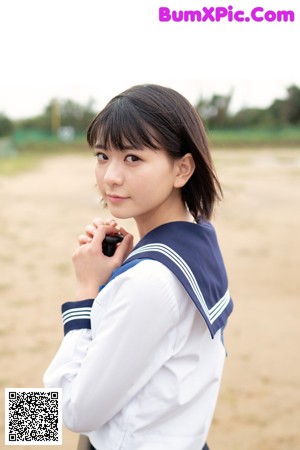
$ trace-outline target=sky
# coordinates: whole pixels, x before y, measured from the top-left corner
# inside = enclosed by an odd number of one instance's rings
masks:
[[[293,84],[300,86],[300,66],[299,53],[300,31],[300,0],[83,0],[0,0],[0,111],[13,119],[38,115],[52,98],[72,99],[83,104],[94,98],[96,108],[100,109],[115,95],[134,84],[155,83],[171,87],[179,91],[195,104],[201,97],[208,98],[214,93],[225,95],[232,91],[231,111],[250,106],[266,107],[276,98],[284,98],[287,87]],[[159,21],[159,8],[166,8],[170,11],[177,11],[199,10],[206,21]],[[259,6],[256,15],[258,19],[266,16],[269,20],[241,22],[228,20],[229,14],[241,10],[245,10],[245,17],[249,17],[250,11]],[[278,22],[276,11],[293,10],[295,22]],[[227,15],[218,22],[211,20],[212,15],[204,10],[221,7]]]

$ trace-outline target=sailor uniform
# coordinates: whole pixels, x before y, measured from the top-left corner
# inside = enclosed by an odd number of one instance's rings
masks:
[[[211,223],[202,220],[200,224],[185,222],[173,222],[162,225],[149,233],[141,240],[124,264],[139,258],[147,258],[154,259],[163,263],[174,273],[185,288],[204,319],[213,337],[217,330],[224,327],[233,307],[232,301],[228,289],[228,282],[226,272],[214,229]]]
[[[204,446],[214,411],[220,384],[225,356],[221,333],[233,306],[228,291],[226,274],[213,227],[208,223],[193,224],[184,222],[174,222],[157,228],[144,237],[106,285],[102,287],[96,299],[67,303],[63,305],[65,336],[54,359],[45,373],[44,382],[46,387],[61,387],[63,391],[63,421],[69,429],[87,435],[95,448],[103,450],[166,450],[199,450]]]

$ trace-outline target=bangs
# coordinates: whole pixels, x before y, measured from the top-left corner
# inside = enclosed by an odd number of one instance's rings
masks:
[[[141,149],[144,147],[155,149],[160,149],[160,144],[152,127],[143,117],[142,112],[133,104],[125,98],[117,97],[112,100],[98,115],[92,122],[89,127],[87,133],[87,141],[90,147],[100,146],[105,149],[110,149],[125,150],[129,148]]]

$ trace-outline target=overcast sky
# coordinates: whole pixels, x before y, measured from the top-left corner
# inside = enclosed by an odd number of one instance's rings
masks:
[[[92,97],[100,109],[113,96],[131,85],[150,82],[172,87],[178,90],[194,103],[202,96],[207,97],[213,93],[225,94],[233,90],[232,110],[245,106],[267,106],[275,98],[284,98],[286,87],[292,84],[300,85],[299,43],[300,39],[300,0],[71,0],[0,0],[0,28],[1,62],[0,79],[0,111],[13,118],[31,116],[40,113],[51,98],[70,98],[83,103]],[[238,22],[225,20],[218,22],[160,22],[158,12],[160,7],[167,7],[171,10],[197,10],[219,6],[228,8],[230,4],[233,12],[243,9],[247,13],[255,7],[262,7],[261,17],[266,11],[291,10],[295,13],[295,22],[261,21]]]

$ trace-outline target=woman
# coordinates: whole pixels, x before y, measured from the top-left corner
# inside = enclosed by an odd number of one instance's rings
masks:
[[[154,85],[135,86],[112,99],[91,124],[88,131],[88,143],[94,149],[96,157],[96,179],[99,190],[112,215],[117,219],[134,218],[141,239],[133,249],[133,237],[114,220],[107,221],[96,219],[79,238],[79,246],[72,257],[77,281],[77,299],[62,305],[65,337],[44,378],[46,387],[61,387],[63,392],[63,421],[69,429],[86,435],[96,450],[126,449],[131,450],[200,450],[205,444],[218,394],[224,361],[223,331],[232,308],[224,265],[214,230],[209,221],[216,201],[221,197],[221,188],[213,167],[204,128],[197,112],[183,96],[171,89]],[[106,235],[120,233],[125,237],[111,257],[103,255],[102,245]]]

